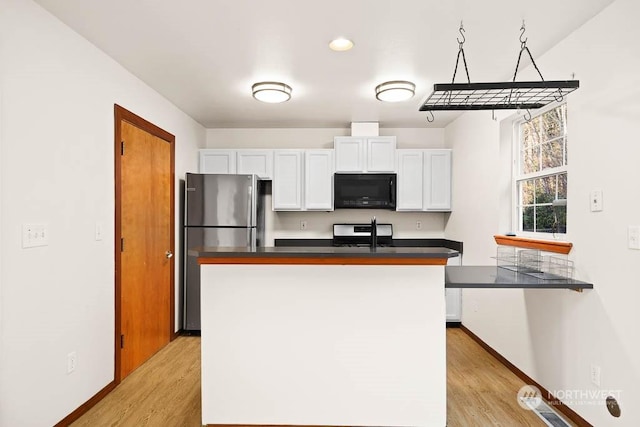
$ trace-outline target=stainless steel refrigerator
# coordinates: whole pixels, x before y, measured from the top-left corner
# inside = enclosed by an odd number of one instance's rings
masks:
[[[251,247],[264,246],[264,199],[266,183],[254,175],[198,174],[186,173],[185,185],[184,263],[183,316],[183,330],[188,331],[200,331],[200,269],[196,257],[187,255],[188,250],[197,247]]]

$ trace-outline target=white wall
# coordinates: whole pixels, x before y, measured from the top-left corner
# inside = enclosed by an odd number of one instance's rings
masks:
[[[0,198],[1,212],[0,275],[0,426],[39,426],[56,424],[114,379],[114,160],[113,155],[114,103],[118,103],[176,136],[176,177],[196,168],[196,148],[205,145],[205,129],[115,62],[30,0],[0,0],[0,92],[2,96],[0,108]],[[49,247],[21,249],[21,223],[44,222],[50,225]],[[67,353],[77,351],[77,370],[70,375],[66,373]],[[104,223],[104,241],[94,241],[94,228],[97,221]],[[176,267],[176,287],[180,284]]]
[[[304,149],[321,148],[333,148],[334,136],[351,136],[351,129],[347,128],[215,128],[207,130],[207,148],[300,148]],[[379,136],[397,136],[397,148],[440,148],[444,146],[444,129],[410,128],[379,128]]]
[[[2,247],[0,243],[0,379],[2,378],[2,374],[1,367],[6,365],[3,354],[4,354],[4,347],[2,338],[3,332],[3,306],[2,301],[4,301],[3,292],[3,271],[2,267],[3,263],[2,258]],[[3,143],[3,117],[2,113],[3,109],[3,102],[2,83],[0,79],[0,165],[2,165],[3,159],[2,151]],[[4,241],[3,237],[2,226],[1,227],[3,216],[3,202],[2,200],[3,178],[0,170],[0,242],[2,242]],[[5,405],[2,398],[0,396],[0,415],[5,411]],[[3,63],[4,62],[0,61],[0,76],[2,75]],[[2,57],[2,45],[0,40],[0,60]]]
[[[549,390],[620,390],[622,418],[611,418],[600,399],[584,399],[587,403],[569,405],[594,426],[640,426],[640,336],[637,331],[640,315],[637,306],[640,299],[640,251],[627,249],[626,236],[627,226],[640,224],[640,199],[636,186],[640,179],[638,136],[640,132],[640,52],[637,46],[640,34],[636,19],[640,12],[640,3],[633,0],[618,0],[535,61],[548,80],[571,79],[574,72],[582,87],[570,96],[568,107],[569,135],[568,240],[575,245],[569,257],[576,262],[577,278],[594,283],[594,290],[581,293],[559,290],[466,290],[464,294],[463,323],[509,360]],[[446,238],[465,240],[465,264],[493,264],[491,257],[496,251],[491,236],[511,229],[505,220],[510,201],[508,186],[510,159],[507,143],[510,122],[491,122],[490,113],[467,113],[446,128],[446,145],[454,149],[454,193],[456,208],[445,228]],[[589,208],[589,192],[597,187],[604,191],[604,212],[592,213]],[[591,384],[589,373],[591,363],[602,368],[601,387]],[[535,78],[530,68],[522,79]]]
[[[376,216],[378,222],[391,222],[394,226],[394,238],[438,238],[443,237],[445,213],[422,213],[396,212],[380,210],[339,210],[332,212],[268,212],[266,220],[271,226],[267,235],[267,245],[275,238],[332,238],[332,223],[351,222],[369,222],[372,216]],[[351,134],[351,130],[347,128],[297,128],[275,129],[225,129],[207,129],[207,148],[299,148],[303,149],[320,148],[333,148],[333,140],[335,136],[347,136]],[[444,144],[444,129],[392,128],[380,128],[380,136],[397,136],[397,148],[442,148]],[[307,220],[307,230],[300,231],[300,220]],[[416,220],[421,220],[422,226],[421,230],[416,230]]]

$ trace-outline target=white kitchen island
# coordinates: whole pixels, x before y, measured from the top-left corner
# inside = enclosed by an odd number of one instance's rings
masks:
[[[256,252],[235,248],[203,249],[197,252],[201,264],[202,424],[210,425],[439,426],[446,426],[446,385],[444,263],[456,252],[441,248],[382,248],[375,252],[360,248],[265,248]]]

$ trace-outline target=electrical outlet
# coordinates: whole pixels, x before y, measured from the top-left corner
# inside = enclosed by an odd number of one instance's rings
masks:
[[[300,229],[302,230],[306,230],[307,228],[307,221],[305,220],[301,220],[300,223]]]
[[[603,210],[603,194],[602,190],[595,190],[593,191],[592,191],[590,196],[591,210],[593,212],[598,212]]]
[[[70,352],[67,356],[67,374],[70,374],[75,371],[75,370],[77,366],[77,354],[74,350],[73,352]]]
[[[601,369],[598,365],[592,364],[591,363],[590,370],[590,374],[591,382],[595,385],[599,387],[600,387],[601,381]]]
[[[419,219],[417,222],[416,220],[416,230],[421,230],[422,228],[422,223]]]
[[[640,226],[629,226],[628,229],[628,248],[633,249],[640,249]]]

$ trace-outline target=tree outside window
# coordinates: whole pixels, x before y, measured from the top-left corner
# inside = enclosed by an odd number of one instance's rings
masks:
[[[519,221],[519,231],[543,233],[566,233],[567,227],[566,217],[567,197],[567,115],[566,103],[525,121],[519,123],[518,166],[515,180],[517,192],[517,217]]]

